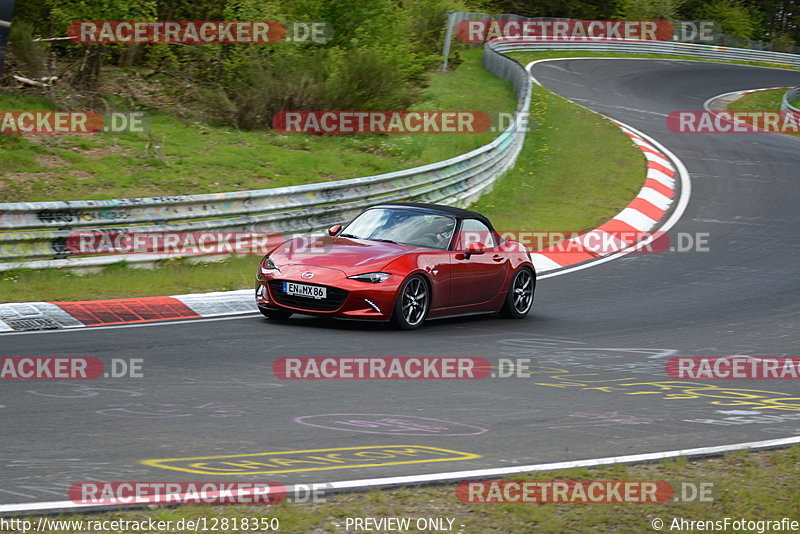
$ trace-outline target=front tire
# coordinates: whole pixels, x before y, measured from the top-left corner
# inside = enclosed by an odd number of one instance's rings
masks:
[[[407,280],[400,288],[395,304],[391,322],[394,327],[404,330],[412,330],[420,327],[427,317],[430,307],[431,294],[426,281],[421,275],[414,275]]]
[[[506,298],[500,312],[501,317],[518,319],[526,316],[532,307],[535,285],[535,275],[532,269],[526,266],[521,268],[515,273],[508,290]]]
[[[259,310],[262,315],[267,318],[272,320],[279,321],[283,321],[289,319],[294,313],[282,310],[272,309],[263,308],[259,306]]]

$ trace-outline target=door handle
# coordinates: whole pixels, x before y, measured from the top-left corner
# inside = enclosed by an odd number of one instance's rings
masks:
[[[498,262],[504,261],[504,257],[498,254],[497,254],[492,257],[492,259],[493,261]]]

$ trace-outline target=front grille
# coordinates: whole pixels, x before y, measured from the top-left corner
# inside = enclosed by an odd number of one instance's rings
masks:
[[[318,287],[325,287],[327,298],[323,299],[317,299],[286,294],[283,290],[283,282],[279,280],[273,280],[269,282],[271,295],[280,304],[306,310],[319,311],[333,311],[341,307],[348,295],[348,291],[341,289],[328,286],[320,286],[316,284],[305,284],[308,285],[314,285]]]

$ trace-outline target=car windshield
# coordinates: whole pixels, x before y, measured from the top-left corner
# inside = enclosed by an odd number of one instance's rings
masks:
[[[408,209],[376,208],[366,211],[354,219],[339,236],[425,247],[443,250],[448,248],[455,226],[455,218]]]

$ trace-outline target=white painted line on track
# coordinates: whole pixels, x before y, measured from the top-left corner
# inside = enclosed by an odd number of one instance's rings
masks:
[[[401,484],[409,484],[474,478],[481,477],[497,477],[514,474],[537,471],[545,471],[626,463],[655,461],[682,456],[708,456],[746,449],[775,448],[800,443],[800,436],[727,445],[674,450],[669,451],[579,460],[496,468],[450,472],[437,474],[404,476],[336,482],[330,483],[334,489],[344,489]]]
[[[355,489],[397,485],[420,484],[435,482],[483,478],[495,478],[515,474],[540,471],[546,471],[627,463],[655,461],[683,456],[709,456],[747,449],[775,448],[800,443],[800,436],[744,443],[628,455],[506,467],[424,474],[319,483],[327,485],[327,489]],[[118,508],[118,504],[108,505],[80,504],[69,501],[52,501],[48,502],[8,504],[0,505],[0,513],[18,513],[42,511],[70,510],[84,508]],[[287,484],[286,491],[291,494],[295,487]]]

